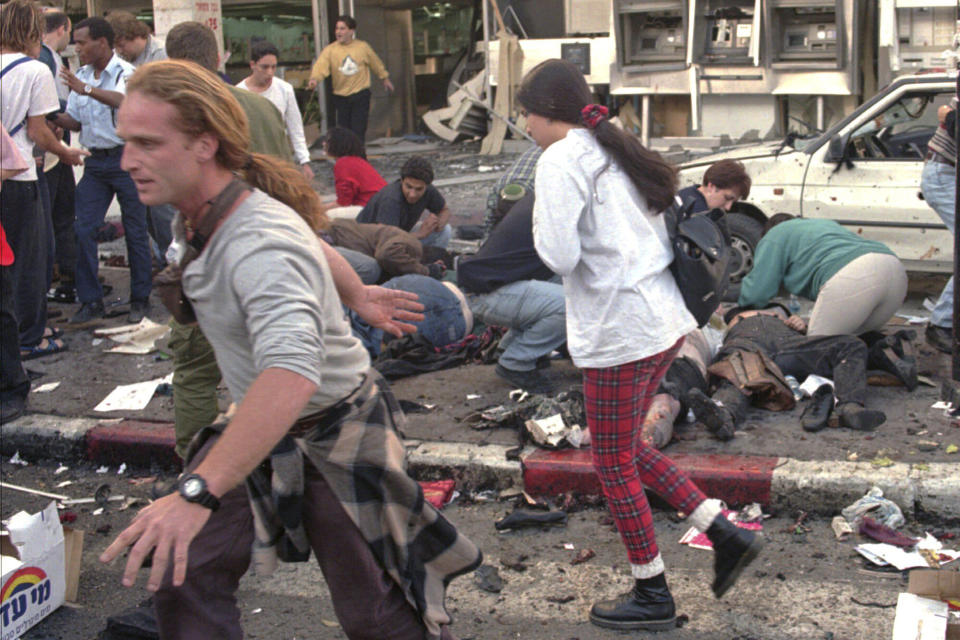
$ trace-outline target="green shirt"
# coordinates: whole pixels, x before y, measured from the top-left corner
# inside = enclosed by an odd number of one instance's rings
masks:
[[[251,140],[251,151],[275,156],[292,163],[294,159],[282,116],[276,106],[267,99],[249,91],[227,84],[228,88],[237,100],[248,117]]]
[[[895,255],[882,243],[862,238],[831,220],[798,218],[779,224],[766,233],[756,247],[753,268],[743,281],[738,302],[740,306],[763,307],[778,293],[782,283],[789,292],[815,301],[822,286],[842,268],[860,256],[871,253]]]

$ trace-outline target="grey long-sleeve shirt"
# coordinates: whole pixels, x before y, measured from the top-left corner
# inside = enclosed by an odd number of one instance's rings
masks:
[[[319,386],[303,412],[304,416],[327,407],[345,397],[359,385],[370,363],[366,350],[352,334],[316,235],[296,212],[256,189],[222,224],[199,257],[189,264],[183,274],[184,290],[194,305],[201,329],[213,346],[219,366],[235,402],[239,403],[257,376],[268,368],[281,368],[300,374]]]

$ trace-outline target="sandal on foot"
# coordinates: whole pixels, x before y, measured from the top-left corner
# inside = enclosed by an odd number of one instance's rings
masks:
[[[47,326],[44,331],[43,338],[46,339],[56,339],[60,338],[64,334],[63,330],[58,328],[54,327]]]
[[[22,361],[29,360],[65,351],[69,348],[65,343],[59,342],[55,339],[50,339],[44,338],[41,342],[36,345],[29,347],[21,347],[20,356]]]

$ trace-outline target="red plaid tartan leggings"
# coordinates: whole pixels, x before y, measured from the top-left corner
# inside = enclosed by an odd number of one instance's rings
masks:
[[[655,491],[677,510],[689,514],[707,498],[686,475],[682,473],[670,459],[640,440],[641,425],[661,380],[683,342],[682,338],[667,350],[645,359],[603,369],[583,369],[586,418],[591,435],[593,462],[603,486],[608,505],[627,550],[630,563],[640,565],[653,561],[658,555],[650,506],[644,493],[644,485]]]

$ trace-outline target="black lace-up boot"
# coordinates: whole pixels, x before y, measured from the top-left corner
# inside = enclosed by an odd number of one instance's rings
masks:
[[[617,598],[599,602],[593,605],[590,614],[591,623],[601,627],[622,630],[666,631],[676,626],[675,604],[667,585],[664,573],[648,579],[637,579],[633,588]]]
[[[715,577],[712,588],[717,598],[721,598],[724,594],[735,582],[745,567],[756,558],[765,543],[762,536],[751,531],[737,527],[722,514],[718,514],[706,533],[713,545],[715,553]]]

